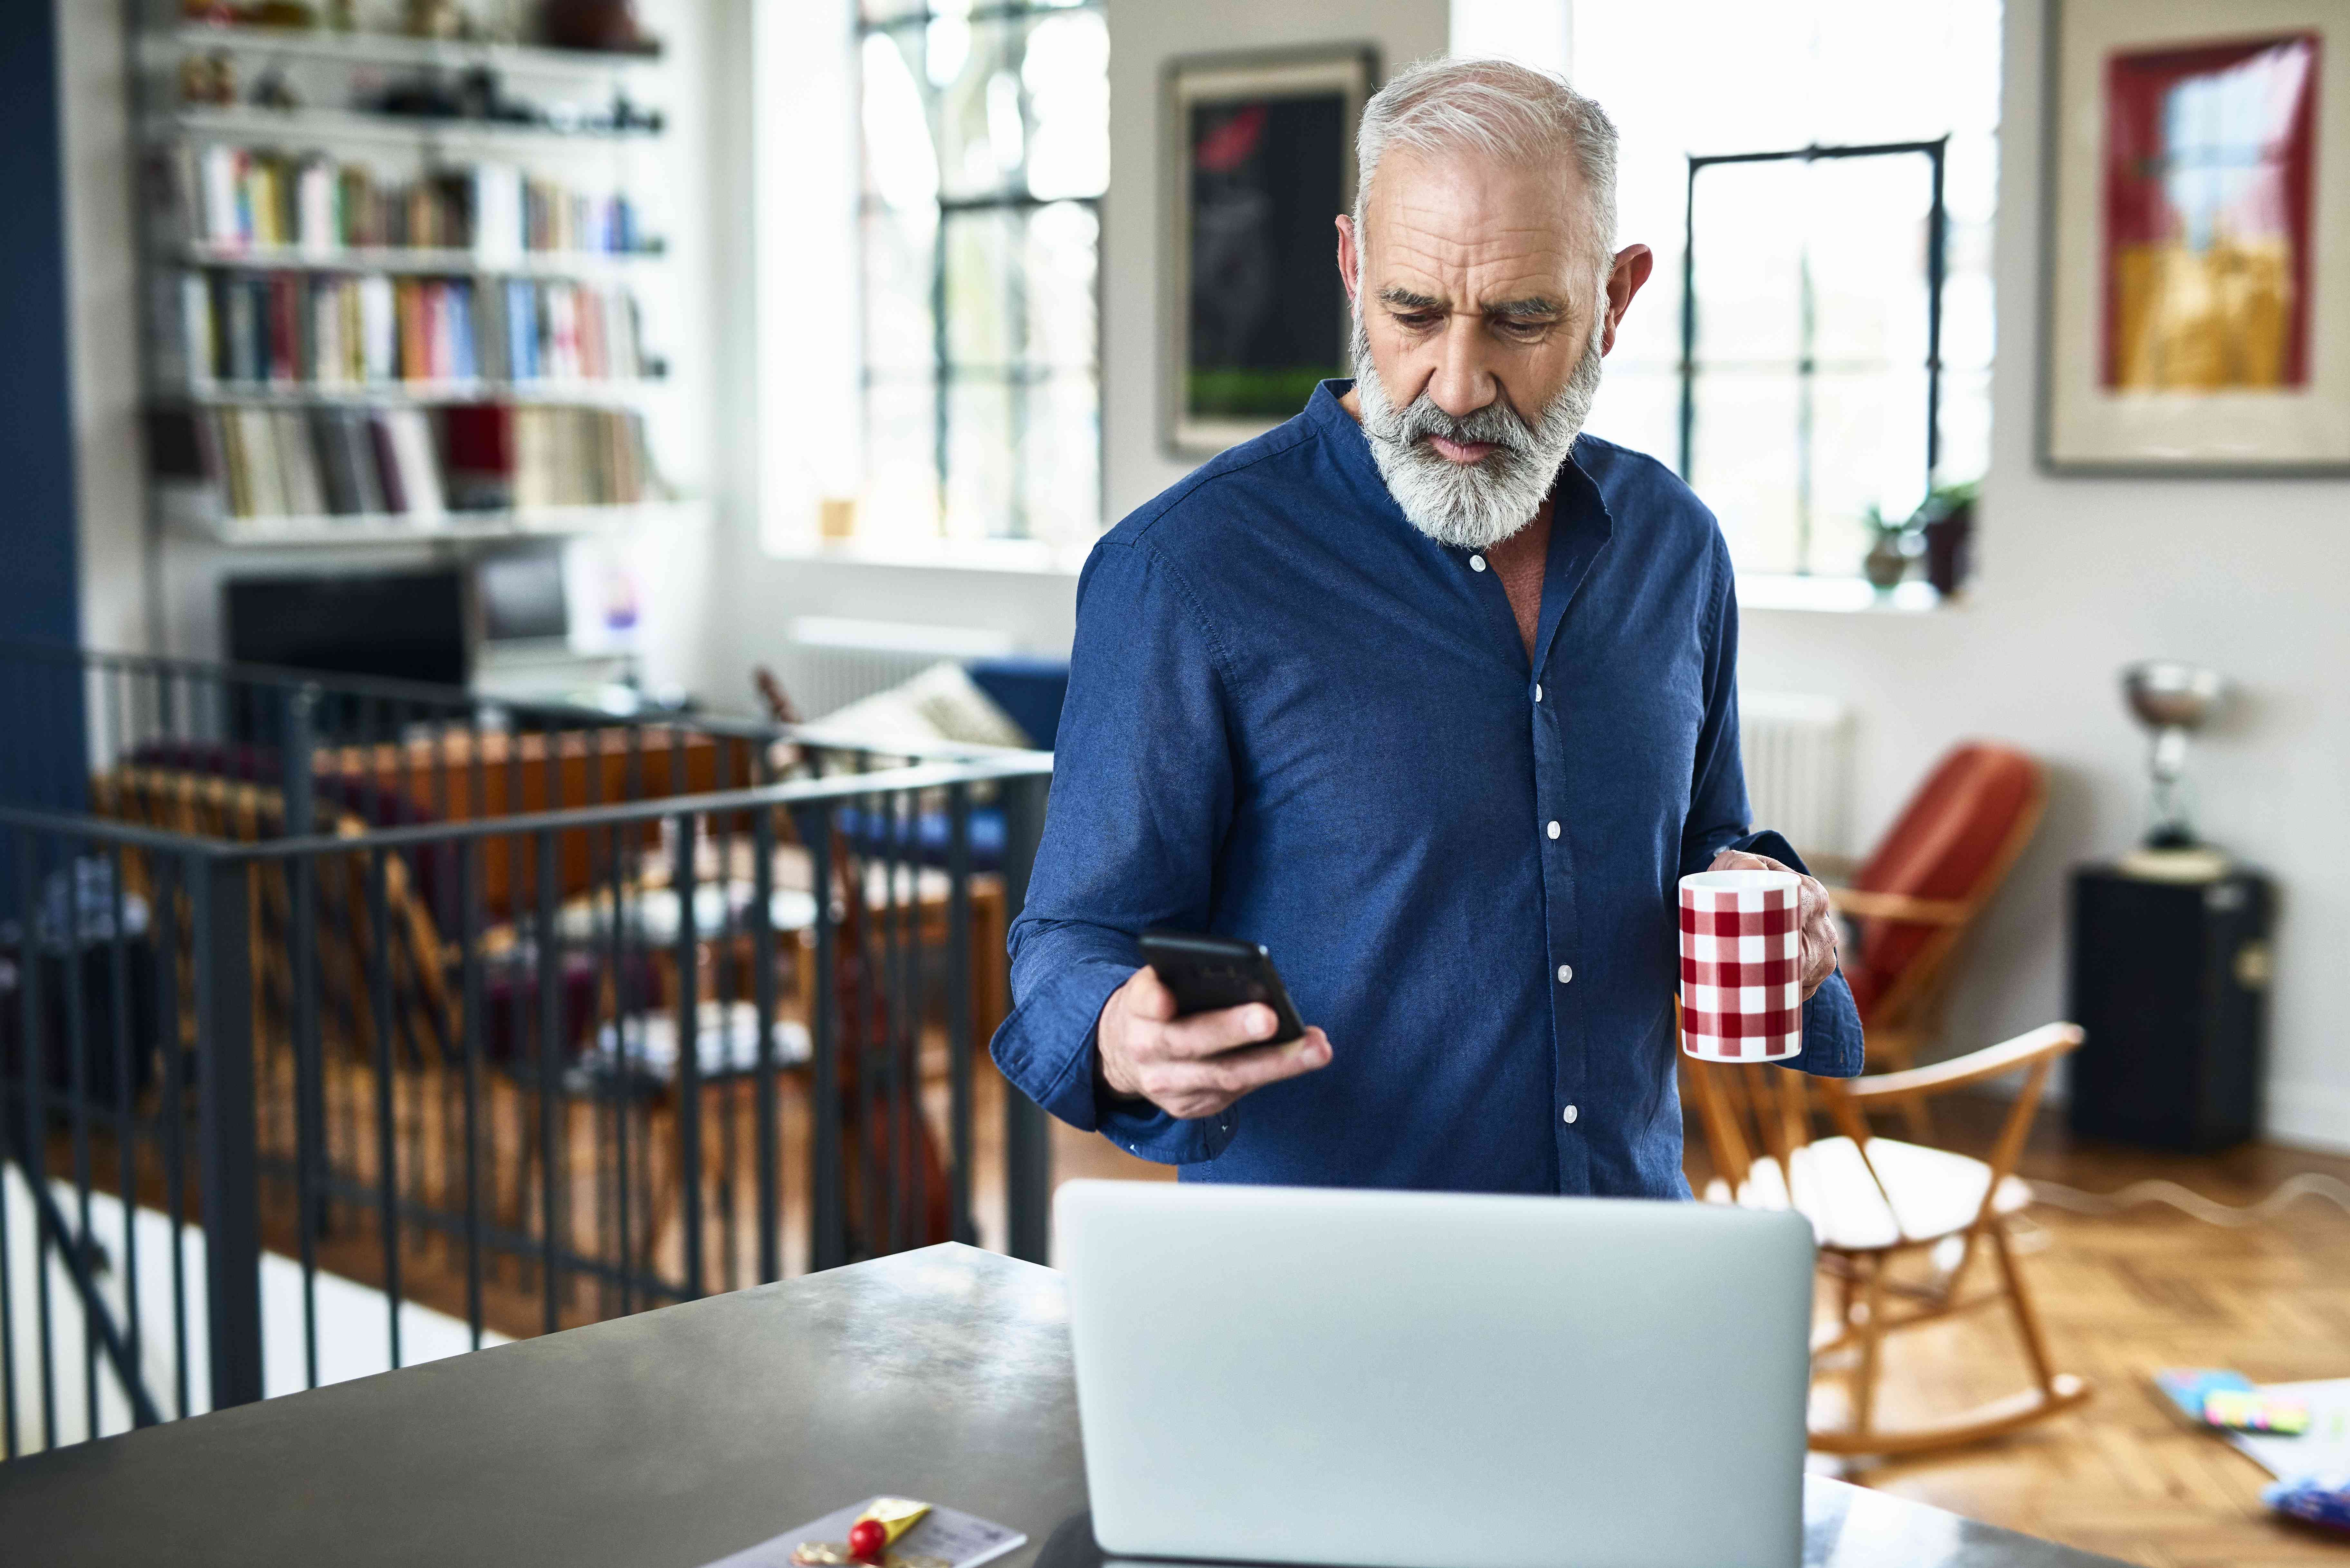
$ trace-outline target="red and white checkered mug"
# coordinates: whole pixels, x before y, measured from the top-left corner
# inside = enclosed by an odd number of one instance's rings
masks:
[[[1730,870],[1700,873],[1679,878],[1679,901],[1682,1050],[1692,1057],[1707,1061],[1743,1062],[1782,1060],[1802,1051],[1798,877],[1790,871]]]

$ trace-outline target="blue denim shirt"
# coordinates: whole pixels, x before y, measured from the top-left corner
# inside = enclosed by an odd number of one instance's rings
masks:
[[[1002,1071],[1052,1114],[1196,1179],[1602,1195],[1686,1196],[1676,1075],[1677,879],[1734,846],[1796,863],[1778,835],[1751,832],[1739,748],[1733,572],[1718,524],[1684,484],[1653,459],[1584,436],[1559,481],[1532,663],[1496,572],[1415,530],[1388,493],[1337,382],[1324,382],[1299,417],[1208,463],[1107,534],[1087,563],[1045,833],[1024,908],[1010,932],[1015,1007],[992,1044]],[[1151,925],[1230,934],[1266,944],[1303,1015],[1333,1041],[1327,1067],[1257,1090],[1215,1117],[1186,1120],[1097,1091],[1094,1028],[1106,999],[1139,964],[1134,935]],[[1805,1005],[1804,1070],[1848,1076],[1861,1068],[1861,1030],[1840,974]]]

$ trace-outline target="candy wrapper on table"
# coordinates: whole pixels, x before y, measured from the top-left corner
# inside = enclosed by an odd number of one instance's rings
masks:
[[[711,1563],[706,1568],[972,1568],[1026,1543],[1023,1532],[950,1508],[885,1495],[830,1513]],[[851,1542],[875,1550],[863,1553],[851,1550]]]

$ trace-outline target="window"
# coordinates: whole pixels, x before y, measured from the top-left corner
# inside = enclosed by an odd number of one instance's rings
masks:
[[[1688,477],[1719,515],[1741,573],[1856,577],[1869,544],[1866,511],[1904,517],[1937,485],[1978,479],[1988,463],[1992,320],[1991,237],[1995,198],[2001,13],[1996,0],[1804,0],[1773,8],[1709,0],[1654,8],[1574,0],[1572,38],[1575,83],[1603,104],[1622,130],[1619,243],[1645,242],[1657,252],[1656,273],[1627,318],[1590,422],[1593,432],[1679,464],[1688,386]],[[1929,364],[1936,164],[1942,215],[1938,367]],[[1875,157],[1730,159],[1732,155],[1893,143],[1917,146]],[[1694,361],[1681,365],[1685,259],[1693,259]]]
[[[855,530],[868,541],[1029,539],[1061,551],[1090,544],[1101,524],[1098,312],[1099,205],[1108,175],[1107,35],[1098,0],[1066,5],[866,0],[856,39],[861,149],[857,242],[862,307],[862,469]]]

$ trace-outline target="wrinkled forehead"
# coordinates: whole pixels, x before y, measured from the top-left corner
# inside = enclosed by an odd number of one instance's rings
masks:
[[[1530,292],[1553,292],[1574,305],[1587,302],[1607,260],[1604,240],[1592,222],[1586,186],[1570,156],[1534,161],[1501,158],[1473,150],[1435,151],[1396,147],[1378,161],[1366,197],[1361,240],[1367,292],[1375,296],[1390,286],[1434,296],[1456,305],[1519,297]]]

